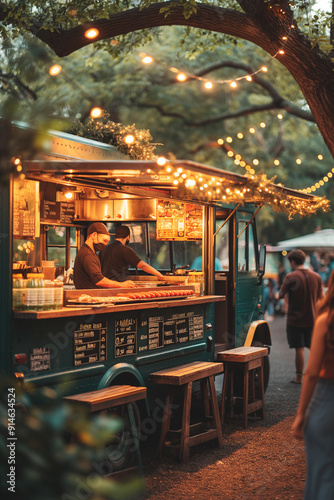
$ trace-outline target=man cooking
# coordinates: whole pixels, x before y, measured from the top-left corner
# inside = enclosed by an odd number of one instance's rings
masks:
[[[75,287],[78,289],[115,288],[131,288],[135,286],[134,282],[130,280],[124,280],[121,284],[118,279],[115,281],[104,276],[101,270],[101,264],[98,256],[95,252],[103,250],[107,245],[110,239],[110,234],[107,228],[103,223],[95,222],[88,227],[87,234],[87,238],[84,244],[80,249],[75,259],[73,279]]]
[[[128,246],[130,238],[130,231],[128,226],[118,226],[116,229],[115,238],[114,242],[105,247],[100,256],[102,271],[104,275],[113,280],[124,282],[127,278],[129,265],[135,268],[137,267],[143,270],[145,272],[157,276],[158,280],[165,280],[166,278],[157,270],[145,262],[137,255],[135,251]]]

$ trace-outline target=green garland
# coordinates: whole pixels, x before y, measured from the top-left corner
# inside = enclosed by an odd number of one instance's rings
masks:
[[[152,137],[149,130],[137,130],[134,125],[124,125],[111,121],[108,113],[104,112],[102,118],[98,119],[89,118],[88,122],[85,125],[78,121],[68,132],[79,136],[94,140],[114,146],[117,150],[135,160],[153,160],[157,157],[153,152],[158,144],[156,143],[151,143]],[[135,138],[132,144],[127,144],[124,139],[127,135],[131,135]]]

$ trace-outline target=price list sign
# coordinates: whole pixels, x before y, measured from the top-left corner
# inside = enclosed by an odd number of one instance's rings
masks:
[[[137,320],[132,318],[124,318],[126,319],[116,320],[115,323],[115,357],[118,358],[124,356],[132,355],[137,353]]]
[[[35,372],[50,370],[50,348],[46,348],[45,347],[41,348],[34,348],[30,353],[30,371]]]
[[[196,316],[192,313],[186,313],[182,314],[175,314],[172,318],[165,321],[162,316],[152,317],[149,318],[148,327],[148,349],[151,350],[163,347],[163,346],[186,342],[192,340],[203,338],[204,334],[203,327],[203,316]]]
[[[88,324],[80,324],[80,328],[74,331],[74,365],[79,366],[98,362],[102,362],[106,360],[106,348],[107,326],[106,322],[95,322]]]

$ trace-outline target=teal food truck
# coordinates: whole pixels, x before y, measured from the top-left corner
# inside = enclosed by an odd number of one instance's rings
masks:
[[[1,302],[1,372],[25,383],[54,387],[63,395],[101,389],[117,384],[146,385],[151,372],[193,361],[213,361],[217,351],[244,345],[272,345],[269,325],[263,320],[262,301],[262,277],[265,271],[265,247],[258,244],[255,214],[267,200],[286,206],[319,206],[319,198],[268,183],[258,185],[253,177],[240,175],[189,161],[134,161],[121,154],[111,146],[59,132],[48,131],[39,140],[40,147],[31,157],[15,155],[8,159],[8,175],[2,175],[0,198],[1,212],[0,228]],[[130,243],[139,256],[166,276],[166,281],[161,283],[135,269],[129,270],[137,288],[131,290],[137,297],[129,297],[130,289],[75,290],[71,280],[75,255],[85,240],[87,228],[94,221],[103,221],[112,234],[120,223],[128,225],[131,233]],[[22,124],[16,124],[11,132],[23,137],[32,131]],[[266,381],[269,376],[269,362],[266,362]]]

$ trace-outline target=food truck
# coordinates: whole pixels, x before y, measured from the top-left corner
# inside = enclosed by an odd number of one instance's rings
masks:
[[[251,176],[240,175],[190,161],[169,161],[159,158],[155,161],[131,160],[111,146],[60,132],[48,131],[39,139],[40,147],[29,156],[14,155],[8,159],[8,175],[2,175],[0,199],[1,209],[1,302],[1,366],[4,373],[24,383],[53,387],[63,395],[101,389],[116,384],[146,385],[151,372],[193,361],[213,361],[217,351],[244,345],[272,345],[269,325],[263,319],[261,282],[265,269],[265,247],[258,245],[255,216],[264,203],[263,193],[278,205],[293,206],[296,212],[306,206],[321,206],[319,199],[311,195],[272,184],[257,184]],[[120,223],[130,227],[130,244],[142,259],[166,275],[166,281],[160,282],[153,276],[129,269],[136,287],[131,289],[105,289],[75,290],[71,278],[75,255],[85,240],[88,226],[95,221],[104,222],[112,234]],[[13,133],[24,137],[32,131],[22,124],[15,124]],[[268,381],[269,367],[267,362],[266,377]]]

